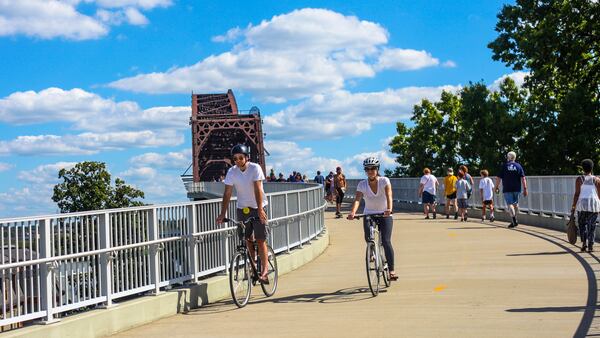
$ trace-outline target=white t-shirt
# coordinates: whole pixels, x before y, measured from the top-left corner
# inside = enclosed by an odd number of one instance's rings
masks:
[[[491,178],[487,177],[486,177],[482,179],[481,180],[479,184],[479,189],[483,189],[483,193],[482,196],[484,201],[491,200],[493,199],[493,191],[495,187],[495,186]]]
[[[237,208],[239,209],[247,207],[252,208],[258,208],[254,194],[254,189],[253,185],[255,181],[265,181],[265,176],[261,167],[261,166],[255,163],[248,162],[246,170],[242,172],[237,166],[231,167],[228,171],[224,181],[224,185],[234,186],[237,196]],[[262,206],[264,207],[268,204],[266,196],[263,192],[263,201]]]
[[[436,187],[437,179],[434,175],[430,174],[425,174],[427,175],[422,176],[420,180],[420,184],[424,184],[424,190],[433,195],[436,195]]]
[[[385,194],[385,187],[389,185],[391,186],[390,180],[386,177],[378,177],[378,183],[377,194],[374,194],[369,185],[367,180],[363,180],[358,183],[357,190],[363,194],[363,198],[365,201],[364,214],[375,214],[384,212],[387,208],[387,202]]]

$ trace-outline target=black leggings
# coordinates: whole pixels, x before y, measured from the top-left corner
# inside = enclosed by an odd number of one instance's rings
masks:
[[[393,226],[393,218],[390,216],[386,217],[376,217],[371,219],[377,224],[379,230],[389,269],[392,271],[394,270],[394,252],[391,241],[391,238]],[[366,217],[363,222],[365,241],[370,241],[370,231],[368,223]]]

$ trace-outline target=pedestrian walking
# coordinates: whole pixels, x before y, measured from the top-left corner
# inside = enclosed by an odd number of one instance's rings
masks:
[[[341,209],[341,204],[342,204],[347,185],[345,176],[342,172],[342,167],[336,167],[336,173],[333,180],[335,195],[336,193],[336,218],[342,218]]]
[[[517,218],[519,207],[519,196],[522,190],[524,196],[528,195],[527,183],[524,170],[520,164],[516,162],[516,152],[511,151],[506,156],[507,160],[501,168],[496,179],[496,193],[499,193],[500,183],[502,183],[502,189],[504,198],[508,207],[509,212],[512,218],[509,228],[515,228],[518,224]]]
[[[472,190],[474,186],[474,180],[472,176],[469,173],[468,167],[465,165],[461,165],[459,168],[459,172],[463,172],[463,173],[465,177],[465,181],[466,179],[468,183],[469,182],[471,188],[470,189],[468,192],[468,197],[466,198],[470,199],[472,195]]]
[[[467,208],[469,207],[468,202],[468,191],[471,190],[471,186],[467,179],[465,174],[463,171],[459,171],[458,175],[458,179],[456,183],[456,188],[457,202],[459,210],[459,214],[462,222],[467,221]]]
[[[325,188],[325,178],[322,176],[320,171],[317,171],[317,175],[314,178],[314,182],[322,185],[324,190]]]
[[[333,200],[333,179],[334,175],[333,172],[330,171],[325,180],[325,185],[326,199],[328,202],[332,202]]]
[[[595,240],[595,233],[596,223],[600,210],[600,178],[593,176],[593,168],[594,164],[591,159],[584,159],[581,164],[584,172],[583,176],[577,177],[575,186],[575,190],[571,212],[572,217],[576,210],[580,236],[582,242],[581,251],[593,252],[593,247]]]
[[[418,196],[422,198],[422,202],[424,206],[424,214],[426,215],[425,219],[429,219],[429,215],[430,209],[433,213],[433,218],[436,219],[436,194],[439,183],[436,177],[431,174],[431,170],[428,168],[424,168],[423,172],[424,174],[421,178],[418,192]]]
[[[479,172],[482,178],[479,183],[480,194],[481,198],[482,210],[482,222],[484,222],[486,217],[486,208],[490,208],[490,222],[494,222],[494,205],[493,201],[494,189],[494,184],[491,178],[489,178],[489,171],[484,169]]]
[[[444,179],[444,188],[445,192],[446,200],[444,211],[446,215],[446,219],[448,219],[452,208],[454,208],[454,219],[458,219],[458,212],[456,202],[456,184],[457,178],[454,174],[453,168],[447,168],[447,175]]]

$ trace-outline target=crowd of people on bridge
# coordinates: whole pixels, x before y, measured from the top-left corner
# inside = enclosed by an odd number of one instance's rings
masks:
[[[511,220],[509,228],[515,228],[518,224],[519,195],[523,193],[524,197],[528,195],[527,181],[523,167],[516,160],[516,153],[511,151],[506,155],[506,161],[499,170],[495,183],[489,176],[489,171],[485,169],[480,170],[481,179],[478,186],[480,202],[482,206],[481,222],[485,221],[488,208],[490,212],[489,221],[494,223],[494,193],[499,194],[501,186]],[[447,168],[447,175],[444,179],[444,186],[445,204],[444,211],[446,218],[450,218],[451,213],[454,208],[454,219],[460,218],[461,222],[467,221],[469,204],[472,196],[475,183],[466,164],[458,167],[458,173],[454,176],[454,168]],[[424,207],[425,218],[429,220],[429,213],[433,213],[433,218],[436,219],[437,191],[440,184],[429,168],[425,168],[421,177],[418,193]]]

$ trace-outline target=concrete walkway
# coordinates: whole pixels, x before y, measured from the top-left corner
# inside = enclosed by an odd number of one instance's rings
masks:
[[[327,251],[313,262],[282,277],[277,293],[272,298],[264,298],[259,287],[254,289],[250,305],[238,310],[229,299],[121,333],[117,337],[404,337],[564,337],[581,336],[595,332],[594,316],[597,299],[597,285],[594,271],[599,264],[593,255],[573,253],[576,248],[565,242],[563,233],[521,225],[514,230],[508,230],[503,223],[458,222],[444,219],[426,220],[419,214],[395,213],[393,242],[395,247],[396,267],[400,279],[376,298],[369,293],[364,266],[364,247],[361,221],[335,220],[332,213],[326,213],[331,244]]]

